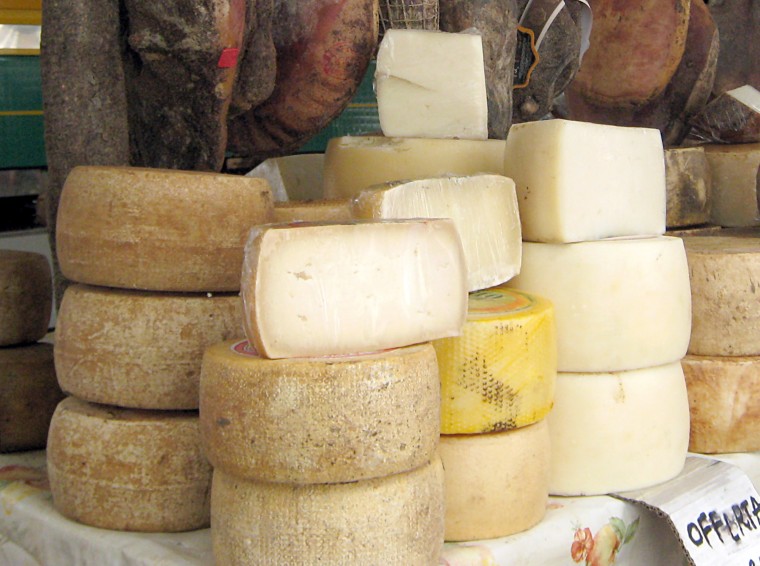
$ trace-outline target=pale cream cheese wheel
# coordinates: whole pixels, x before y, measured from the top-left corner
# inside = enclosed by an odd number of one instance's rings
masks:
[[[0,253],[0,347],[34,342],[43,338],[48,331],[52,306],[52,279],[50,265],[46,257],[39,253],[2,249]]]
[[[239,291],[245,237],[252,226],[272,220],[272,195],[267,181],[258,178],[204,172],[122,167],[81,166],[73,169],[67,178],[60,199],[56,232],[57,255],[63,275],[71,281],[120,288],[182,292]]]
[[[363,481],[340,484],[316,485],[295,485],[258,482],[236,478],[218,469],[214,471],[211,508],[211,536],[216,566],[238,565],[261,566],[301,564],[308,565],[381,565],[386,566],[437,565],[442,551],[444,534],[444,473],[440,459],[436,456],[433,461],[409,472]]]
[[[508,432],[468,435],[442,435],[439,449],[445,472],[445,540],[450,541],[464,541],[497,538],[524,531],[534,526],[544,517],[548,500],[550,457],[550,436],[547,421],[542,420],[534,424]]]
[[[223,340],[242,337],[242,307],[239,294],[185,294],[133,291],[73,284],[66,289],[57,318],[55,360],[60,386],[70,394],[87,401],[132,408],[173,410],[197,409],[202,356],[206,347]]]
[[[201,376],[200,403],[201,432],[205,451],[214,467],[234,476],[262,481],[308,484],[349,482],[408,471],[430,460],[437,446],[440,428],[440,390],[435,351],[429,343],[372,354],[353,356],[275,360],[258,357],[246,342],[227,341],[209,347],[204,356]]]
[[[685,461],[689,439],[689,406],[684,375],[679,361],[666,365],[614,373],[558,373],[554,408],[547,418],[550,431],[552,453],[549,490],[554,495],[594,495],[643,488],[669,480],[680,473]]]
[[[47,466],[54,507],[65,517],[92,526],[115,530],[157,532],[178,532],[208,527],[210,518],[210,491],[212,468],[202,453],[197,412],[141,411],[91,404],[69,396],[59,404],[51,421],[47,450]]]

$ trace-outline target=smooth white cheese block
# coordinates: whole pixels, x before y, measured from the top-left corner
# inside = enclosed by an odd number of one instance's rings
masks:
[[[711,221],[712,195],[712,175],[703,146],[665,149],[665,156],[667,202],[666,207],[666,223],[668,229],[706,224]]]
[[[691,299],[689,273],[683,242],[680,238],[657,236],[640,238],[625,238],[569,244],[524,243],[522,273],[509,282],[509,286],[545,297],[554,303],[557,324],[558,370],[566,372],[619,371],[659,365],[679,360],[686,354],[691,330]]]
[[[524,240],[542,242],[578,242],[618,236],[663,234],[666,227],[666,197],[664,156],[660,132],[654,129],[622,127],[555,119],[515,124],[510,128],[506,142],[504,174],[516,182]]]
[[[360,193],[353,204],[353,215],[357,218],[392,219],[397,218],[452,218],[463,244],[468,276],[468,290],[473,291],[495,286],[512,278],[520,271],[522,243],[519,214],[514,182],[507,177],[489,174],[466,176],[437,177],[405,182],[401,181],[372,187]]]
[[[549,428],[546,419],[532,425],[506,432],[469,435],[442,435],[439,449],[445,472],[445,540],[450,541],[463,541],[489,539],[511,535],[531,528],[544,517],[548,498],[550,459],[551,455]]]
[[[549,492],[555,495],[594,495],[643,488],[669,480],[681,472],[687,452],[689,439],[689,405],[684,375],[679,361],[667,365],[615,373],[558,373],[554,407],[548,418],[551,442],[551,465]]]
[[[440,458],[436,457],[432,462],[410,472],[357,482],[321,485],[294,485],[257,482],[240,479],[218,470],[214,471],[211,507],[211,538],[216,566],[239,564],[269,566],[274,564],[377,565],[391,566],[438,565],[443,546],[444,526],[444,473]]]
[[[704,147],[711,172],[713,199],[711,217],[713,223],[727,227],[752,226],[760,225],[760,211],[758,207],[758,195],[760,191],[760,142],[750,144],[722,145],[709,145]]]
[[[467,294],[466,270],[461,242],[452,219],[360,221],[343,224],[316,224],[270,225],[253,229],[246,246],[241,293],[244,304],[244,324],[247,337],[262,356],[273,358],[356,354],[409,345],[458,334],[466,316]]]
[[[248,177],[256,177],[265,179],[270,185],[275,202],[292,201],[304,201],[321,199],[323,183],[322,175],[324,160],[324,153],[304,153],[266,159],[247,174]]]
[[[352,219],[352,202],[348,199],[334,199],[330,200],[298,201],[290,201],[275,203],[273,214],[273,222],[278,223],[305,222],[344,222]]]
[[[2,249],[0,253],[0,346],[5,346],[36,342],[45,336],[48,330],[52,307],[52,278],[50,265],[46,257],[39,253]]]
[[[444,175],[467,175],[479,173],[489,173],[503,175],[505,140],[434,139],[373,136],[346,136],[331,139],[327,144],[324,160],[324,197],[328,199],[351,198],[370,186],[392,181],[419,179]]]
[[[376,71],[374,76],[381,130],[385,136],[441,138],[484,139],[488,137],[488,114],[482,39],[480,34],[454,33],[414,29],[387,29],[378,48]]]
[[[273,360],[258,357],[247,342],[228,341],[209,347],[204,356],[201,378],[200,407],[201,432],[206,454],[214,467],[234,476],[253,480],[301,484],[350,482],[408,471],[430,461],[434,454],[440,430],[440,390],[435,352],[430,343],[359,356]]]

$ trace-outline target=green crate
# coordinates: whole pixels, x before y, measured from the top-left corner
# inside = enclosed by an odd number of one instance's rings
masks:
[[[46,167],[43,119],[40,60],[39,55],[0,55],[0,169],[35,167]]]

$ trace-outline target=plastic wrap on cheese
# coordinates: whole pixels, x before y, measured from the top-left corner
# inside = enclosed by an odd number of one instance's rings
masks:
[[[690,140],[699,143],[735,144],[760,142],[760,92],[751,85],[746,85],[723,93],[707,104],[690,122],[692,128],[689,134]]]

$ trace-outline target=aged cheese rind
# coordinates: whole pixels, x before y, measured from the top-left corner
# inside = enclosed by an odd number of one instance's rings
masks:
[[[466,270],[461,240],[451,219],[363,221],[344,224],[304,224],[262,226],[253,230],[246,246],[241,293],[244,304],[245,335],[261,355],[271,358],[356,354],[409,345],[458,334],[465,319],[467,296]]]
[[[482,540],[506,536],[526,530],[537,524],[545,515],[549,489],[550,447],[550,434],[546,419],[532,425],[508,432],[468,435],[442,435],[439,450],[445,471],[445,540],[450,541]]]
[[[590,372],[619,371],[659,365],[679,360],[686,354],[691,328],[691,299],[688,264],[681,238],[658,237],[626,238],[569,244],[524,243],[522,273],[509,282],[509,286],[545,297],[554,303],[557,324],[558,370],[566,372]]]
[[[551,441],[551,465],[549,492],[555,495],[594,495],[643,488],[672,479],[682,470],[689,443],[689,405],[684,375],[679,361],[667,365],[615,373],[558,373],[554,408],[547,418]]]
[[[121,288],[183,292],[238,291],[245,239],[251,226],[271,221],[272,209],[271,191],[265,180],[241,176],[189,171],[115,167],[77,167],[69,174],[60,199],[56,234],[57,252],[63,274],[72,281]]]
[[[557,347],[553,305],[546,299],[502,286],[471,293],[469,297],[468,316],[460,336],[434,341],[441,377],[441,434],[470,434],[507,430],[532,424],[544,418],[552,408],[557,367]]]
[[[305,222],[345,222],[353,219],[351,201],[347,199],[334,199],[330,200],[298,201],[288,201],[275,204],[273,212],[273,222],[278,223]]]
[[[390,219],[399,218],[451,218],[455,223],[463,245],[468,275],[468,290],[473,291],[495,286],[512,278],[520,270],[522,242],[519,213],[514,181],[501,175],[480,174],[469,176],[437,177],[375,186],[361,192],[354,201],[353,214],[356,218]]]
[[[202,355],[206,347],[223,340],[243,337],[241,300],[237,294],[181,294],[133,291],[74,284],[66,288],[57,319],[55,357],[59,384],[65,391],[83,400],[131,408],[172,410],[197,408]]]
[[[429,343],[380,353],[355,356],[275,360],[258,357],[246,342],[227,341],[209,347],[204,356],[201,378],[200,407],[201,432],[205,451],[214,468],[240,478],[262,481],[305,484],[350,482],[409,471],[429,461],[434,453],[440,430],[440,390],[435,351]]]
[[[739,227],[760,225],[760,211],[758,201],[760,193],[760,142],[751,144],[721,145],[710,145],[704,146],[712,177],[712,207],[711,218],[713,223],[725,227]]]
[[[712,180],[710,168],[703,147],[693,147],[691,148],[674,148],[665,150],[666,184],[667,197],[666,212],[666,223],[668,229],[706,224],[711,221],[712,193]]]
[[[346,136],[331,139],[326,146],[323,177],[325,198],[351,198],[370,186],[393,181],[418,179],[446,175],[469,175],[479,173],[504,174],[504,140],[466,140],[452,139],[392,138],[380,136]]]
[[[66,517],[85,524],[106,529],[151,532],[174,532],[198,529],[208,526],[210,518],[210,487],[212,470],[202,452],[197,412],[147,411],[121,409],[88,403],[69,396],[58,405],[51,422],[47,448],[47,468],[55,508]]]
[[[440,459],[436,456],[432,462],[410,472],[357,482],[322,485],[290,485],[248,481],[231,476],[220,470],[214,470],[211,510],[211,537],[216,565],[244,564],[268,566],[273,564],[381,564],[389,566],[430,565],[438,564],[443,545],[444,525],[444,474]]]
[[[39,253],[0,249],[0,347],[38,341],[47,333],[52,309],[52,276],[49,262],[45,256]]]

